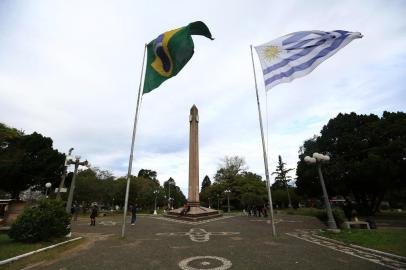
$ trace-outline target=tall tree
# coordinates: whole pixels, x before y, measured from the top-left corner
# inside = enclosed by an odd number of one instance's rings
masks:
[[[145,169],[141,169],[138,174],[138,177],[140,177],[148,179],[155,180],[157,179],[157,175],[156,171]]]
[[[338,114],[336,118],[332,119],[323,128],[320,136],[304,142],[297,169],[298,178],[296,184],[300,193],[305,194],[321,194],[315,168],[304,163],[303,158],[307,155],[312,155],[313,152],[328,153],[332,160],[323,166],[327,189],[330,196],[337,194],[354,197],[361,213],[367,215],[372,215],[377,211],[381,201],[389,191],[405,187],[404,175],[406,175],[406,114],[402,112],[393,113],[389,112],[384,112],[381,118],[375,115]]]
[[[222,201],[227,197],[224,192],[227,189],[231,191],[229,195],[230,199],[230,204],[233,209],[240,209],[253,206],[259,206],[265,204],[267,201],[267,194],[266,185],[260,176],[252,172],[244,171],[237,175],[232,180],[221,182],[215,182],[203,190],[200,194],[201,203],[207,206],[216,207],[218,198],[220,201],[220,205],[226,206]]]
[[[292,209],[291,197],[290,199],[289,188],[289,181],[293,179],[287,174],[294,169],[290,168],[289,169],[285,168],[286,164],[282,160],[281,156],[279,154],[278,159],[278,164],[276,168],[276,171],[272,173],[272,175],[276,175],[275,179],[275,183],[272,186],[273,189],[278,189],[285,188],[287,193],[288,201],[288,207]]]
[[[169,200],[169,196],[172,199],[171,204],[171,206],[176,207],[181,207],[187,201],[185,196],[181,190],[176,184],[175,180],[171,177],[168,180],[163,183],[163,186],[165,190],[167,200]]]
[[[22,137],[24,134],[23,132],[18,130],[14,128],[9,127],[2,123],[0,123],[0,148],[3,149],[7,148],[10,142],[8,141],[11,140]]]
[[[201,192],[202,192],[208,187],[211,185],[211,181],[209,177],[206,175],[203,180],[201,186]]]
[[[14,129],[8,128],[4,125],[1,125],[0,130],[2,141],[2,146],[0,149],[0,189],[9,193],[14,198],[18,198],[21,191],[25,190],[31,187],[39,189],[44,189],[45,182],[51,182],[54,186],[59,182],[63,169],[65,155],[60,153],[52,147],[52,139],[35,132],[29,135],[25,135],[19,132]]]
[[[222,163],[219,168],[214,177],[216,182],[221,183],[225,182],[230,181],[236,177],[239,174],[247,170],[247,168],[246,163],[244,158],[238,156],[234,156],[230,157],[229,156],[225,156]]]

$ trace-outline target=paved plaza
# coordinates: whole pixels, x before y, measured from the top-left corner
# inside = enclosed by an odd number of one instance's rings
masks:
[[[73,224],[73,232],[77,235],[84,235],[94,240],[84,248],[57,261],[36,266],[32,269],[76,269],[169,269],[214,269],[218,270],[227,269],[332,269],[391,269],[381,264],[374,263],[373,259],[339,251],[333,248],[321,245],[300,237],[305,232],[310,232],[324,227],[319,221],[311,217],[284,215],[278,215],[276,220],[277,224],[278,238],[274,239],[271,234],[271,226],[265,218],[241,216],[226,216],[213,220],[196,223],[174,220],[169,220],[160,216],[139,216],[135,227],[128,224],[126,239],[119,238],[121,225],[119,216],[98,218],[96,227],[90,227],[87,219],[80,219]]]

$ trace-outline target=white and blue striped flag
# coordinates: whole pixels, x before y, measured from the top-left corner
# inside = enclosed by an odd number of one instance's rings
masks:
[[[363,38],[360,32],[351,32],[339,30],[329,32],[319,31],[304,31],[292,33],[266,43],[255,48],[259,56],[263,72],[266,91],[278,84],[291,81],[295,79],[306,75],[312,71],[322,62],[330,57],[353,40],[357,38]]]

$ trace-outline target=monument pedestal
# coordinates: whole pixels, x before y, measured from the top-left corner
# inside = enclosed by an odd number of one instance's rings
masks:
[[[199,202],[198,204],[193,206],[193,203],[189,203],[190,207],[190,211],[185,215],[181,215],[182,210],[184,209],[183,207],[169,211],[167,212],[166,217],[173,218],[181,220],[194,221],[198,221],[205,220],[222,216],[222,214],[217,210],[200,206],[199,207]]]

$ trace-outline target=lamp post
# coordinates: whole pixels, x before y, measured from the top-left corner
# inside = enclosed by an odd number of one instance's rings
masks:
[[[219,208],[220,203],[218,202],[220,202],[219,197],[221,195],[217,194],[217,210],[221,210]]]
[[[292,208],[291,198],[290,197],[288,184],[286,181],[286,187],[288,198],[288,208],[292,209],[290,208]]]
[[[227,195],[228,210],[228,213],[230,213],[230,206],[229,195],[231,191],[231,190],[228,189],[224,191]]]
[[[168,181],[168,210],[173,209],[171,206],[171,199],[172,199],[170,195],[170,185],[172,185],[175,183],[172,181],[170,181],[171,177]]]
[[[337,226],[333,216],[332,211],[324,181],[323,175],[321,169],[321,165],[323,162],[327,162],[331,159],[328,155],[324,155],[316,152],[314,154],[313,152],[313,157],[307,156],[304,159],[305,162],[309,164],[316,164],[323,193],[324,201],[326,207],[328,219],[328,225],[329,229],[337,230]]]
[[[48,189],[51,188],[52,184],[49,182],[48,181],[45,185],[46,189],[46,193],[45,194],[46,198],[48,198]]]
[[[153,215],[157,215],[157,195],[159,191],[158,190],[154,190],[153,192],[155,195],[154,210],[154,211]]]
[[[209,204],[209,210],[211,207],[211,198],[210,197],[208,198]]]
[[[61,200],[61,189],[64,188],[64,184],[66,176],[67,169],[69,157],[74,149],[75,148],[70,148],[68,154],[67,156],[66,154],[64,165],[63,173],[61,179],[61,180],[56,197],[56,200]]]
[[[82,162],[80,162],[80,160],[81,156],[75,156],[75,161],[71,160],[73,159],[68,160],[67,164],[69,165],[72,164],[75,166],[74,172],[71,185],[69,191],[68,202],[67,200],[66,211],[69,214],[71,209],[73,197],[75,186],[76,177],[79,165],[80,166],[88,166],[88,161],[86,160]]]
[[[0,145],[1,150],[2,149],[4,149],[8,148],[9,144],[7,141],[3,141]]]

